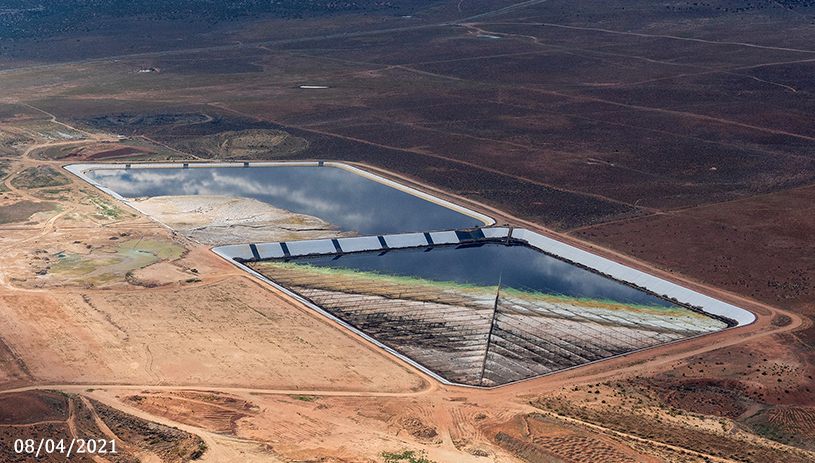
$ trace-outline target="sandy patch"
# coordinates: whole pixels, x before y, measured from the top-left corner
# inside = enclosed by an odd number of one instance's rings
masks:
[[[313,216],[293,213],[250,198],[214,195],[201,195],[199,196],[163,196],[132,199],[134,205],[147,214],[185,235],[202,243],[210,245],[224,245],[257,242],[270,242],[309,239],[322,239],[356,235],[355,233],[338,231],[337,226]]]
[[[186,272],[181,268],[168,262],[158,262],[131,273],[131,282],[142,286],[149,287],[163,286],[168,284],[197,279],[194,274]]]
[[[47,293],[19,292],[0,296],[0,337],[21,360],[35,380],[47,382],[121,383],[220,386],[241,385],[249,387],[338,390],[407,391],[424,387],[421,378],[383,356],[376,350],[339,331],[333,326],[299,308],[286,299],[243,278],[231,278],[214,284],[195,283],[175,290],[131,291],[91,291],[80,293]]]

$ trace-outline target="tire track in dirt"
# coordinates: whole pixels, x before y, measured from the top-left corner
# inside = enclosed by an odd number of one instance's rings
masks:
[[[103,434],[114,441],[122,441],[107,425],[98,415],[95,409],[88,399],[83,396],[79,396],[84,406],[89,409],[96,425]],[[140,455],[141,459],[146,463],[153,461],[152,457],[158,457],[150,452],[146,452]],[[109,460],[101,456],[92,454],[91,457],[98,463],[110,462]],[[71,404],[73,407],[73,401],[69,401]]]
[[[811,50],[781,47],[769,46],[754,44],[743,42],[718,41],[661,34],[647,34],[643,33],[619,31],[607,29],[577,26],[566,25],[550,23],[519,23],[527,26],[539,26],[577,30],[597,32],[620,35],[634,36],[648,38],[665,38],[674,40],[694,42],[717,45],[732,45],[753,48],[814,54],[815,50]],[[498,24],[518,24],[518,23],[502,22]],[[461,23],[464,26],[469,24]]]
[[[615,84],[611,87],[628,87],[656,81],[669,80],[684,77],[690,77],[720,73],[748,78],[760,82],[784,88],[793,92],[798,93],[795,88],[777,82],[769,81],[747,74],[738,73],[734,71],[749,69],[771,65],[770,63],[732,69],[717,69],[706,66],[662,60],[657,60],[641,56],[602,52],[595,50],[576,49],[584,52],[584,54],[574,53],[575,48],[569,48],[545,44],[549,48],[567,54],[595,59],[600,59],[596,55],[610,56],[641,60],[646,62],[668,66],[691,67],[708,69],[707,71],[692,73],[685,73],[636,82]],[[498,35],[508,37],[519,37],[529,39],[537,45],[542,45],[537,37],[530,35],[515,34],[485,30],[471,26],[466,26],[481,34]],[[793,61],[789,63],[811,62],[813,59]],[[606,60],[600,60],[615,66],[619,64]],[[476,57],[467,59],[480,59],[483,57]],[[459,61],[455,59],[441,62]],[[420,64],[426,64],[432,62],[424,62]],[[489,58],[488,55],[482,58]]]
[[[451,425],[449,431],[451,437],[457,449],[464,444],[476,441],[483,438],[474,425],[475,420],[473,415],[472,410],[468,410],[468,403],[464,402],[448,402],[447,407],[450,418]]]
[[[623,103],[616,101],[576,94],[572,94],[551,90],[545,90],[534,87],[517,86],[512,88],[570,99],[577,101],[599,103],[642,111],[674,115],[696,119],[708,122],[713,122],[745,128],[757,131],[803,139],[809,141],[815,141],[815,137],[808,136],[780,130],[748,124],[722,118],[684,111],[675,110]],[[442,74],[432,73],[411,68],[407,65],[400,65],[398,67],[419,73],[456,80],[465,80],[458,78]],[[302,128],[297,126],[293,127]]]
[[[94,397],[94,399],[108,406],[132,416],[148,421],[171,427],[175,427],[183,431],[199,436],[205,443],[208,449],[205,453],[204,461],[214,461],[225,462],[234,461],[234,456],[224,450],[222,446],[216,441],[216,435],[195,427],[172,421],[146,413],[117,401],[103,397]],[[140,456],[156,455],[151,452],[144,451]],[[155,456],[157,462],[163,461],[157,456]],[[84,395],[82,391],[77,390],[77,394]]]
[[[4,428],[5,427],[19,428],[35,426],[49,424],[57,424],[61,425],[66,423],[65,421],[57,420],[47,420],[43,421],[21,424],[0,424],[0,427]]]
[[[735,121],[691,112],[629,104],[598,98],[590,97],[583,95],[572,95],[565,93],[549,90],[545,90],[528,87],[518,87],[532,92],[563,97],[580,101],[584,101],[607,104],[624,108],[656,113],[667,114],[691,118],[701,120],[707,122],[715,122],[727,125],[731,125],[776,135],[782,135],[809,141],[815,141],[815,137],[808,136],[785,131],[752,125]]]
[[[696,451],[688,448],[672,445],[657,441],[618,431],[574,418],[560,415],[554,415],[549,412],[537,410],[537,412],[550,417],[556,420],[563,421],[596,432],[600,435],[613,436],[624,441],[626,440],[644,443],[654,447],[668,449],[681,454],[683,453],[712,462],[727,463],[736,463],[732,460],[728,459]]]
[[[455,428],[455,424],[451,412],[448,408],[449,403],[443,400],[436,399],[431,405],[432,406],[428,418],[435,427],[437,432],[441,438],[443,447],[452,450],[456,450],[452,435]]]
[[[84,396],[79,396],[85,406],[89,409],[92,415],[97,426],[108,438],[116,440],[121,440],[107,425],[99,416],[96,410],[88,399]]]
[[[145,362],[144,367],[145,372],[156,380],[156,385],[160,385],[163,381],[163,378],[153,370],[153,362],[154,360],[153,355],[148,344],[143,344],[146,352],[146,358]]]
[[[83,395],[89,389],[117,390],[122,392],[136,394],[145,390],[163,392],[183,391],[204,392],[215,392],[234,395],[250,401],[253,397],[269,395],[292,396],[362,397],[414,397],[428,394],[432,389],[415,392],[382,392],[360,391],[314,390],[292,389],[276,389],[225,387],[214,387],[209,384],[177,386],[142,384],[100,383],[88,383],[84,384],[75,383],[71,384],[48,384],[25,386],[0,391],[0,394],[5,394],[38,390],[62,390]],[[415,409],[420,414],[425,414],[420,407]]]
[[[0,352],[4,352],[12,359],[14,363],[20,371],[20,372],[24,374],[27,380],[32,381],[34,380],[34,378],[25,362],[24,361],[22,356],[8,345],[2,337],[0,337]]]

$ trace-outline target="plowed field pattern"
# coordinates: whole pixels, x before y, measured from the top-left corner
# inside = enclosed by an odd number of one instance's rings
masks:
[[[777,408],[769,412],[769,416],[768,421],[774,425],[786,430],[804,439],[811,439],[815,438],[815,408],[807,407],[792,407],[788,408]]]
[[[539,446],[551,451],[561,458],[565,461],[571,463],[637,463],[637,460],[629,457],[609,444],[594,438],[583,436],[575,435],[573,436],[543,437],[534,438],[534,442]]]

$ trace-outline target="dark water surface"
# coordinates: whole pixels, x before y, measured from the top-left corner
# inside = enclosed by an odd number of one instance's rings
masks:
[[[398,250],[389,251],[384,254],[376,253],[346,254],[338,258],[332,256],[296,259],[291,262],[322,267],[343,268],[389,275],[420,278],[436,281],[451,281],[461,284],[470,284],[482,286],[497,286],[500,280],[501,288],[511,288],[523,291],[602,300],[610,300],[622,303],[669,307],[674,307],[673,304],[617,282],[559,260],[525,246],[508,246],[500,244],[486,244],[476,247],[436,247],[426,252],[422,249]]]
[[[320,218],[332,223],[345,231],[355,230],[363,235],[414,232],[469,228],[485,225],[480,220],[338,167],[274,166],[270,167],[234,167],[130,169],[98,169],[85,172],[86,176],[125,197],[188,195],[224,195],[253,198],[279,208]]]

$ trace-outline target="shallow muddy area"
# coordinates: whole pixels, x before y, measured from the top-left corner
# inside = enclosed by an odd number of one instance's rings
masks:
[[[34,285],[82,285],[89,287],[124,283],[126,279],[132,278],[132,273],[163,260],[172,261],[180,258],[187,250],[176,244],[152,238],[141,238],[122,240],[112,237],[110,246],[94,247],[86,247],[76,242],[62,248],[56,252],[50,252],[43,250],[35,252],[33,263],[37,270],[34,278],[28,279],[23,286]]]

